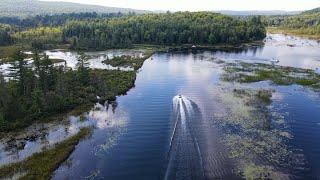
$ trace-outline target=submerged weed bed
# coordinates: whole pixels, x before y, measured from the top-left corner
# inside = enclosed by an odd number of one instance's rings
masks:
[[[278,85],[289,85],[296,84],[304,86],[309,87],[315,90],[320,90],[320,74],[317,74],[314,70],[297,68],[291,67],[286,67],[275,65],[264,64],[256,63],[246,63],[243,62],[239,63],[227,63],[224,68],[225,72],[221,78],[225,81],[234,81],[242,83],[247,83],[263,81],[269,80]]]
[[[263,179],[267,178],[274,179],[281,179],[290,177],[293,175],[306,171],[305,158],[299,149],[294,149],[287,144],[292,137],[288,129],[284,120],[284,116],[272,108],[272,95],[275,90],[259,89],[254,88],[252,89],[240,88],[232,90],[234,92],[225,92],[221,99],[228,109],[226,117],[222,123],[222,127],[226,129],[226,133],[224,141],[229,149],[231,158],[235,159],[238,163],[239,175],[247,179]],[[224,71],[220,79],[227,82],[250,83],[264,81],[270,81],[277,85],[289,85],[296,84],[318,90],[320,89],[320,75],[313,70],[281,66],[269,64],[251,63],[240,62],[238,63],[223,63]]]
[[[225,112],[218,121],[219,126],[221,127],[224,133],[223,140],[229,150],[230,158],[234,159],[237,163],[238,175],[246,179],[281,179],[286,178],[294,173],[299,173],[305,170],[304,157],[299,150],[294,149],[287,144],[291,137],[290,131],[287,130],[286,124],[282,115],[272,109],[272,95],[275,91],[271,89],[249,89],[240,87],[240,88],[225,90],[221,95],[222,106],[226,107]],[[296,172],[292,171],[294,168]]]

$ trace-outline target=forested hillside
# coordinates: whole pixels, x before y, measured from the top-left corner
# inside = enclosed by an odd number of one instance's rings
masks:
[[[213,45],[221,43],[227,43],[231,44],[254,41],[264,39],[266,32],[265,27],[260,18],[255,16],[245,19],[240,19],[216,13],[206,12],[180,12],[176,13],[133,15],[112,14],[98,15],[93,13],[71,14],[67,14],[48,16],[37,16],[33,18],[28,18],[23,21],[11,21],[11,26],[13,30],[9,28],[4,29],[3,34],[2,44],[9,44],[13,42],[16,44],[31,45],[32,47],[40,49],[53,48],[57,45],[68,45],[73,49],[96,49],[119,48],[130,47],[134,44],[173,45],[191,44],[202,45]],[[1,22],[6,22],[4,18]],[[27,22],[31,22],[28,27]],[[5,37],[9,35],[9,39]],[[5,26],[10,28],[10,25]]]
[[[265,28],[259,17],[253,17],[246,21],[215,13],[205,12],[198,12],[194,13],[188,12],[180,12],[176,13],[152,14],[141,15],[108,20],[90,21],[73,21],[66,24],[63,28],[63,39],[69,39],[73,48],[94,48],[127,47],[133,44],[155,44],[170,45],[193,44],[198,44],[213,45],[219,43],[239,43],[263,39],[265,36]]]
[[[11,29],[11,27],[7,25],[3,24],[0,24],[0,46],[4,45],[8,45],[8,44],[12,43],[12,39],[10,35]]]
[[[320,7],[316,8],[309,10],[303,12],[302,14],[307,14],[320,13]]]
[[[60,26],[65,24],[66,22],[74,20],[85,20],[104,19],[113,18],[125,16],[131,16],[136,14],[134,13],[127,13],[129,14],[117,12],[119,13],[107,13],[99,14],[95,12],[87,12],[83,13],[67,13],[51,15],[38,15],[24,18],[14,17],[0,17],[0,23],[19,27],[20,29],[33,28],[40,26]]]
[[[266,22],[269,26],[278,28],[278,30],[283,31],[290,33],[297,34],[314,36],[316,38],[320,36],[320,8],[315,9],[303,12],[297,15],[289,16],[271,16],[266,18]]]
[[[109,13],[116,13],[120,12],[125,13],[133,12],[138,13],[143,13],[147,11],[134,10],[132,9],[119,8],[99,6],[79,4],[75,3],[61,2],[50,2],[34,0],[0,0],[0,16],[21,17],[25,17],[39,15],[49,15],[65,13],[75,13],[86,12]]]
[[[277,16],[269,17],[268,21],[268,25],[273,26],[279,26],[291,28],[300,28],[307,27],[316,26],[320,24],[320,12],[316,12],[311,13],[309,11],[307,12],[292,16]]]

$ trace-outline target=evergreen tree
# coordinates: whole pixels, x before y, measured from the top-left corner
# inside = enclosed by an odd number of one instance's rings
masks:
[[[27,66],[27,61],[24,60],[25,57],[21,50],[17,50],[12,57],[12,60],[10,70],[10,77],[16,82],[18,87],[17,90],[18,95],[25,95],[26,93],[26,83],[28,67]]]
[[[5,119],[4,115],[5,107],[7,106],[8,100],[8,92],[6,83],[4,77],[0,71],[0,126],[3,126],[5,123]]]
[[[12,43],[13,42],[12,38],[10,34],[11,28],[9,25],[6,25],[0,24],[0,46],[4,45],[8,45]]]
[[[35,70],[35,73],[38,77],[40,74],[40,70],[41,62],[39,53],[38,49],[34,49],[33,54],[33,62]]]
[[[79,54],[77,59],[78,63],[77,61],[78,76],[80,83],[84,84],[82,85],[87,85],[89,81],[89,64],[88,60],[89,60],[87,55],[85,53],[81,52],[77,53]]]
[[[41,63],[40,77],[40,81],[42,81],[42,89],[44,93],[48,92],[50,90],[54,87],[55,82],[54,65],[53,63],[45,53]]]

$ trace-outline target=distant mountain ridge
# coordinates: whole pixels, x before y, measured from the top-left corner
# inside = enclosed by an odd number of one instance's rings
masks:
[[[309,14],[320,13],[320,7],[316,8],[309,10],[303,12],[302,14]]]
[[[119,12],[124,13],[128,13],[133,12],[138,14],[154,12],[155,13],[164,13],[167,11],[155,11],[139,10],[127,8],[110,7],[95,5],[90,5],[77,3],[65,2],[58,0],[54,2],[50,1],[32,0],[0,0],[0,16],[15,17],[25,17],[39,15],[49,15],[67,13],[81,13],[85,12],[108,13],[117,13]],[[305,11],[290,11],[272,10],[262,11],[256,10],[240,11],[226,10],[212,11],[214,12],[234,16],[240,16],[261,15],[265,16],[280,15],[296,15],[300,13],[305,14],[309,14],[316,13],[320,12],[320,8],[316,8],[311,10]]]
[[[73,13],[89,12],[106,13],[119,13],[117,12],[126,13],[133,12],[139,14],[149,12],[147,11],[125,8],[107,7],[103,6],[93,5],[88,5],[76,3],[66,2],[56,1],[58,2],[53,2],[34,0],[0,0],[0,16],[19,17],[23,17],[39,15],[47,14],[52,15],[52,14]]]

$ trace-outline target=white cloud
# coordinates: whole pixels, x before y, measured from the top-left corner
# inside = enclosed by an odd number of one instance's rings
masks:
[[[62,1],[75,2],[80,3],[100,5],[118,7],[122,7],[138,9],[153,10],[161,10],[182,11],[186,11],[217,10],[285,10],[289,11],[296,10],[305,10],[320,7],[320,0],[195,0],[163,0],[159,1],[151,0],[59,0]],[[48,1],[58,1],[56,0],[45,0]]]

